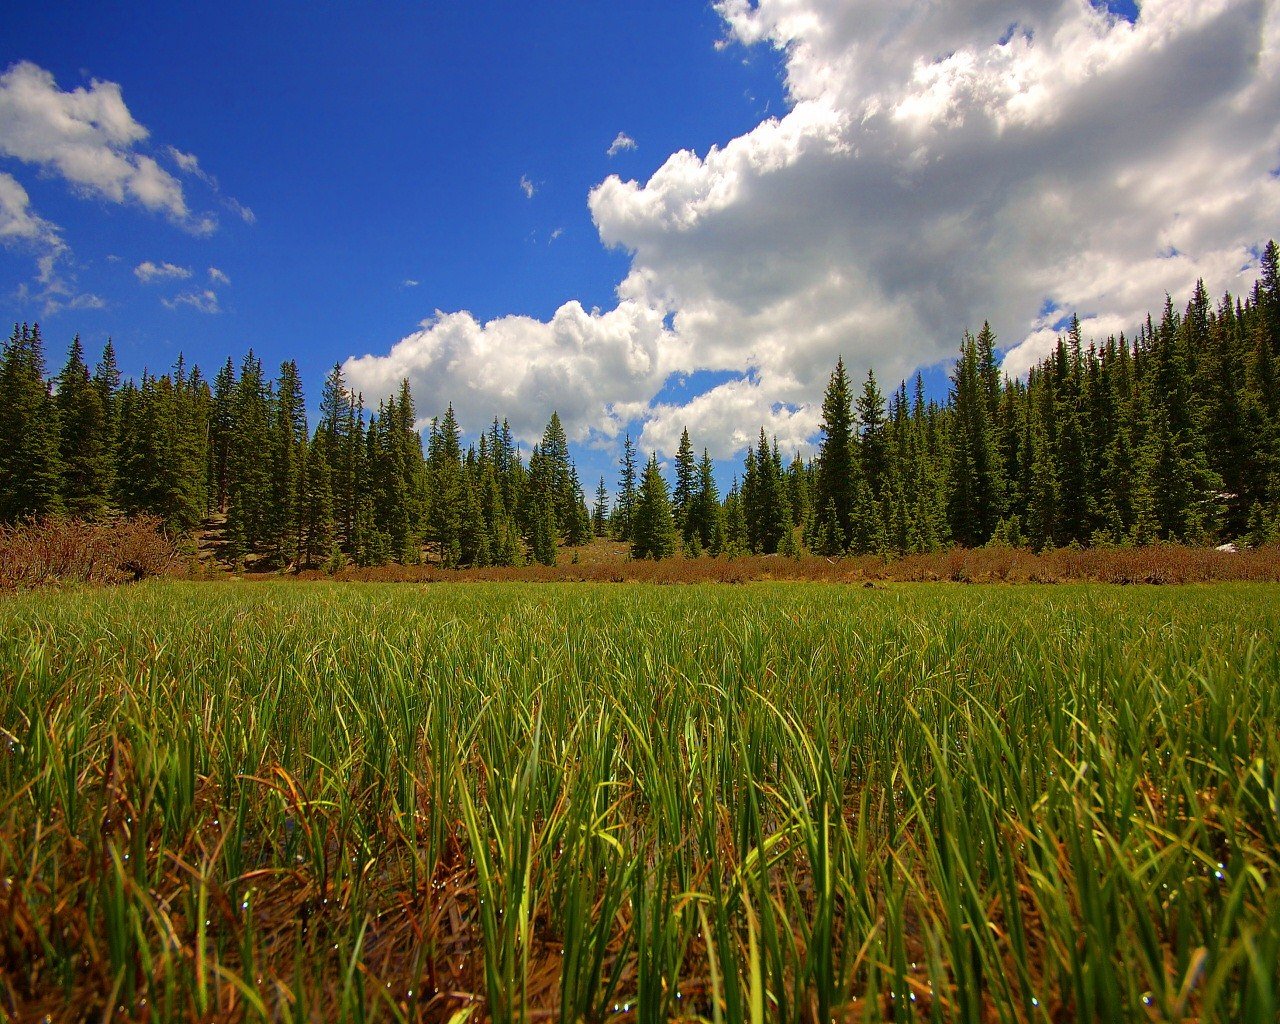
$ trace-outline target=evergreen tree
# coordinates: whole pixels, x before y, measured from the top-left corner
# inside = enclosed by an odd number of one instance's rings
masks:
[[[859,459],[862,479],[866,481],[874,498],[878,498],[882,492],[888,468],[889,457],[884,398],[879,388],[873,371],[869,370],[862,392],[857,402],[857,413],[860,432]]]
[[[93,519],[102,516],[108,505],[112,472],[112,445],[101,389],[91,380],[79,336],[75,336],[67,361],[57,380],[55,401],[60,431],[59,457],[62,470],[61,496],[66,512],[75,517]]]
[[[1004,485],[999,460],[999,447],[986,383],[981,372],[982,363],[977,342],[967,334],[952,377],[952,407],[949,512],[951,533],[960,544],[977,547],[989,540],[1004,511]]]
[[[620,461],[619,489],[614,510],[614,533],[618,540],[630,542],[633,538],[633,527],[637,496],[636,455],[635,448],[628,432],[625,437],[623,451]]]
[[[302,387],[296,364],[290,360],[281,365],[276,391],[276,398],[270,440],[271,474],[270,535],[282,563],[287,564],[297,558],[301,540],[302,524],[298,506],[299,478],[309,435]]]
[[[594,535],[603,537],[606,532],[608,520],[608,495],[603,476],[599,480],[595,497],[595,501],[592,513],[592,524]]]
[[[57,408],[45,377],[43,342],[39,326],[24,325],[15,327],[0,356],[0,522],[11,522],[25,517],[45,515],[62,511],[59,450],[60,442]]]
[[[697,485],[697,469],[691,440],[687,428],[683,428],[675,460],[676,481],[672,494],[672,511],[677,531],[683,540],[687,541],[692,535],[688,527],[688,520]]]
[[[714,465],[705,447],[698,471],[696,489],[685,524],[685,541],[696,541],[699,547],[717,557],[725,547],[723,516],[718,490],[714,477]]]
[[[817,460],[814,492],[815,518],[811,530],[813,537],[810,544],[818,553],[830,555],[843,552],[851,535],[851,523],[856,455],[850,383],[841,357],[829,380],[823,401],[822,439]]]
[[[674,556],[676,549],[676,532],[667,482],[663,478],[654,453],[650,458],[644,470],[635,511],[632,545],[632,556],[637,559],[650,558],[657,560]]]
[[[327,459],[328,441],[322,429],[318,428],[313,436],[303,462],[301,478],[303,482],[301,509],[302,537],[299,554],[302,565],[313,567],[330,558],[336,547],[336,531],[330,470]]]

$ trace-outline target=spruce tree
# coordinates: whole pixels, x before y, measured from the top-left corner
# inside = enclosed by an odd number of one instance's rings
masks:
[[[888,472],[889,453],[886,429],[885,403],[873,371],[868,370],[867,378],[857,402],[857,412],[860,435],[859,446],[859,464],[862,478],[866,481],[874,497],[879,498]]]
[[[30,516],[41,516],[62,511],[59,449],[60,441],[57,408],[46,381],[42,338],[39,325],[29,325],[16,326],[0,357],[0,522],[10,522]]]
[[[628,431],[625,437],[623,451],[620,461],[619,491],[617,495],[614,513],[614,533],[618,540],[630,542],[633,538],[632,534],[637,497],[636,452]]]
[[[676,549],[676,532],[667,482],[663,479],[655,454],[650,456],[641,481],[635,512],[632,546],[632,557],[639,559],[650,558],[656,560],[674,556]]]
[[[592,528],[595,535],[601,537],[605,536],[608,523],[608,494],[603,476],[601,476],[596,490],[595,501],[592,512]]]
[[[683,430],[675,459],[676,482],[672,492],[672,511],[678,534],[686,541],[693,535],[688,527],[688,520],[697,485],[697,469],[691,440],[686,426]]]
[[[67,361],[58,377],[55,397],[60,433],[59,455],[62,471],[62,501],[67,512],[74,517],[93,519],[102,516],[108,506],[112,466],[112,449],[108,423],[100,389],[91,380],[78,334],[72,344]]]
[[[276,388],[276,398],[270,440],[271,476],[270,527],[269,532],[282,564],[288,564],[297,558],[301,539],[302,525],[298,506],[299,476],[309,435],[303,392],[296,364],[291,359],[281,365]]]
[[[850,383],[841,357],[830,377],[823,401],[822,439],[820,443],[816,469],[814,493],[815,518],[812,528],[814,550],[824,555],[843,553],[850,537],[855,473],[855,440]]]

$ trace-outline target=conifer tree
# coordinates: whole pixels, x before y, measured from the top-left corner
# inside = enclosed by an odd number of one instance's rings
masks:
[[[596,490],[595,501],[592,512],[592,523],[593,533],[597,536],[603,537],[606,533],[608,522],[608,494],[603,476],[601,476]]]
[[[330,470],[327,458],[329,444],[322,429],[318,428],[311,440],[302,468],[303,491],[302,512],[302,540],[300,546],[300,560],[303,565],[315,566],[330,558],[336,547],[336,531]]]
[[[857,401],[857,413],[860,435],[859,446],[859,464],[861,478],[865,480],[876,498],[881,494],[888,469],[889,456],[884,399],[872,370],[869,370],[862,392]]]
[[[714,466],[708,451],[704,448],[702,459],[699,465],[696,490],[685,525],[685,541],[696,540],[699,547],[717,557],[725,547],[723,515],[717,487],[714,476]]]
[[[691,440],[686,426],[683,430],[675,459],[676,482],[672,492],[672,511],[678,534],[687,541],[692,533],[687,527],[687,521],[694,498],[697,482],[697,469]]]
[[[39,326],[24,325],[15,327],[0,356],[0,522],[9,522],[29,516],[40,516],[62,511],[60,487],[59,431],[57,409],[46,380],[42,337]]]
[[[817,462],[814,492],[815,517],[811,530],[813,537],[810,544],[818,553],[829,555],[843,553],[850,537],[856,452],[850,383],[841,357],[830,377],[823,401],[822,437]]]
[[[639,559],[650,558],[656,560],[674,556],[676,549],[676,532],[667,483],[663,477],[657,462],[656,454],[652,454],[646,465],[640,487],[635,512],[632,542],[632,557]]]
[[[209,487],[212,509],[225,514],[229,495],[231,452],[233,444],[234,412],[234,400],[236,381],[233,360],[229,357],[216,376],[213,388],[213,402],[209,443],[210,448]]]
[[[96,519],[105,512],[109,499],[112,453],[109,427],[100,389],[91,380],[78,334],[72,344],[67,361],[57,380],[55,400],[60,431],[59,455],[62,472],[61,499],[68,514],[79,518]]]
[[[281,365],[277,386],[270,441],[271,473],[270,534],[282,564],[288,564],[297,558],[302,530],[302,525],[298,507],[299,477],[309,436],[303,392],[296,364],[291,359]]]
[[[637,497],[636,452],[628,431],[625,437],[623,451],[620,461],[619,491],[617,495],[614,513],[614,533],[618,540],[630,542],[633,538],[632,533]]]

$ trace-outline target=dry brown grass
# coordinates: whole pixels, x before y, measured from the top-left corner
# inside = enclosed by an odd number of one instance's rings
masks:
[[[319,572],[305,572],[298,578],[380,582],[511,581],[550,582],[741,583],[770,580],[873,584],[877,582],[1053,583],[1077,581],[1122,584],[1179,584],[1218,581],[1280,581],[1280,544],[1233,553],[1180,545],[1053,550],[1038,554],[1027,549],[996,546],[913,555],[888,560],[873,556],[834,558],[808,556],[798,559],[759,555],[730,558],[676,558],[657,562],[628,559],[625,545],[595,541],[576,565],[563,550],[559,565],[452,570],[431,566],[390,565],[371,568],[348,567],[332,577]]]
[[[176,544],[164,531],[162,521],[153,515],[96,522],[54,517],[0,526],[0,590],[74,583],[113,584],[161,575],[171,570],[177,558]]]

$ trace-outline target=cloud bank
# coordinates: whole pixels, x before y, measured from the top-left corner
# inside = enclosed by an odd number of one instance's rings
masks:
[[[955,353],[962,330],[990,319],[1008,352],[1004,367],[1018,374],[1048,350],[1060,318],[1078,312],[1090,334],[1128,329],[1169,290],[1179,300],[1201,276],[1213,292],[1251,285],[1258,248],[1280,219],[1280,0],[1148,0],[1132,23],[1084,0],[985,0],[950,6],[923,0],[721,0],[729,45],[770,45],[784,54],[789,111],[702,155],[677,151],[643,183],[611,175],[590,192],[588,204],[602,242],[632,257],[613,312],[591,314],[568,302],[548,323],[512,316],[481,324],[465,313],[438,314],[384,356],[366,356],[346,364],[355,385],[377,395],[408,375],[425,410],[452,399],[471,430],[495,411],[528,417],[527,437],[555,406],[574,438],[614,434],[632,417],[643,422],[642,447],[671,453],[683,425],[722,458],[750,440],[733,432],[762,422],[786,448],[803,443],[819,426],[821,388],[839,353],[858,371],[872,365],[886,384]],[[682,405],[654,401],[670,373],[727,371],[729,380]]]

